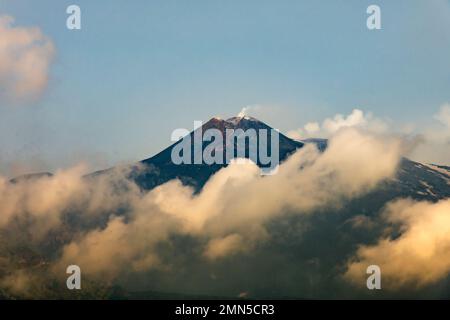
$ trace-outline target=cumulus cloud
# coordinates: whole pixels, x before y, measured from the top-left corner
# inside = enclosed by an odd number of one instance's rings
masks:
[[[406,199],[402,199],[393,202],[388,205],[384,213],[384,219],[391,224],[400,226],[401,235],[394,239],[387,236],[380,239],[377,244],[369,246],[361,246],[358,250],[355,257],[350,260],[345,277],[361,285],[365,285],[366,271],[367,266],[374,264],[380,266],[383,280],[383,287],[387,289],[418,288],[432,284],[448,276],[450,271],[450,199],[442,200],[436,203],[426,202],[418,202]]]
[[[308,123],[302,128],[288,132],[288,136],[294,139],[298,139],[299,140],[313,137],[316,138],[328,138],[338,131],[344,128],[363,128],[370,131],[379,133],[386,132],[388,126],[387,122],[377,118],[370,113],[365,113],[361,110],[355,109],[348,115],[336,114],[334,117],[325,119],[320,125],[318,122],[312,122]]]
[[[14,20],[11,16],[0,16],[0,99],[10,103],[23,103],[31,101],[39,97],[43,92],[47,85],[49,76],[49,69],[53,59],[55,51],[52,41],[42,33],[40,29],[36,27],[23,27],[13,26]]]

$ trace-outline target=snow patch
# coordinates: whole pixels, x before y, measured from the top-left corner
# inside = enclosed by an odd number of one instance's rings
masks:
[[[450,186],[450,171],[447,170],[434,165],[428,164],[422,164],[430,169],[426,170],[440,176],[442,178],[446,180],[447,184],[449,184]]]

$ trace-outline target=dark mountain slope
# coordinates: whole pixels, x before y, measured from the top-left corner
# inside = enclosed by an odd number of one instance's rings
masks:
[[[180,142],[176,142],[153,157],[141,161],[143,168],[133,173],[132,178],[144,189],[148,190],[163,183],[176,178],[180,179],[183,183],[194,187],[197,191],[204,185],[211,175],[227,165],[225,164],[215,164],[211,165],[203,164],[184,164],[176,165],[172,162],[171,155],[173,147]],[[249,117],[234,117],[227,120],[214,118],[205,123],[202,127],[203,134],[208,129],[218,129],[225,138],[225,129],[243,129],[241,130],[253,129],[258,130],[265,129],[269,132],[272,128],[260,121]],[[293,152],[304,145],[302,142],[295,141],[280,133],[279,136],[279,158],[281,163],[284,160]],[[190,133],[193,142],[194,131]],[[227,141],[223,141],[224,149]],[[209,143],[203,144],[203,148]],[[248,148],[246,148],[246,154],[248,154]],[[191,152],[194,153],[192,146]]]

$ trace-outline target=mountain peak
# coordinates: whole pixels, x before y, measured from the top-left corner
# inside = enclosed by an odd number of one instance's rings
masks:
[[[245,120],[259,122],[261,122],[257,119],[246,115],[240,114],[237,116],[236,116],[229,118],[226,120],[225,121],[227,122],[235,125],[239,123],[240,121]]]
[[[224,129],[228,128],[232,129],[239,128],[256,128],[265,127],[270,129],[270,127],[265,124],[261,121],[257,119],[250,116],[244,115],[238,115],[225,120],[217,116],[213,117],[209,120],[203,125],[203,129],[213,128]]]

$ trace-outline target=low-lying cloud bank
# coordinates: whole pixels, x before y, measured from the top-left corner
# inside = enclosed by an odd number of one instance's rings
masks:
[[[6,232],[18,228],[30,236],[24,239],[35,247],[49,242],[56,247],[46,262],[55,274],[64,277],[66,267],[71,264],[79,264],[85,276],[109,281],[126,272],[138,272],[156,268],[163,269],[170,266],[170,261],[164,261],[158,254],[158,245],[170,241],[171,235],[193,236],[200,244],[199,254],[205,261],[221,259],[234,254],[249,252],[262,241],[269,240],[265,224],[278,217],[288,214],[305,214],[322,209],[341,206],[344,202],[372,190],[382,181],[394,176],[401,156],[402,144],[399,139],[382,137],[352,128],[346,128],[336,133],[325,152],[320,153],[314,145],[307,145],[295,153],[281,165],[277,174],[263,177],[255,164],[248,162],[244,164],[234,163],[214,174],[198,194],[177,180],[168,182],[148,192],[143,192],[131,181],[126,179],[126,170],[116,170],[104,175],[89,179],[81,177],[82,167],[58,172],[53,177],[44,177],[11,183],[4,179],[0,179],[0,231],[4,234],[2,246],[11,247],[16,242],[4,237],[17,238],[16,234]],[[6,263],[0,279],[0,286],[14,274]],[[62,234],[61,239],[55,238],[55,234]]]
[[[212,176],[199,193],[177,180],[170,181],[148,192],[141,190],[129,177],[130,170],[141,170],[137,165],[131,168],[120,167],[100,175],[84,177],[85,168],[81,166],[59,171],[52,176],[34,176],[12,182],[0,177],[0,293],[32,298],[34,293],[55,279],[64,287],[67,266],[74,264],[81,266],[84,279],[109,283],[126,274],[177,268],[176,263],[160,255],[160,244],[171,244],[174,235],[195,239],[196,247],[193,251],[203,263],[217,262],[237,254],[251,254],[259,245],[270,241],[269,223],[282,216],[310,214],[321,210],[329,212],[342,207],[346,202],[374,190],[381,182],[395,177],[400,160],[410,143],[398,137],[356,127],[343,126],[334,132],[327,149],[320,153],[314,144],[307,144],[281,164],[276,175],[261,177],[259,168],[252,162],[232,163]],[[434,203],[400,199],[387,204],[382,215],[382,225],[387,225],[383,236],[373,245],[361,246],[347,263],[347,270],[343,276],[348,283],[365,284],[367,266],[373,264],[381,266],[384,289],[420,288],[428,286],[448,276],[450,272],[450,199]],[[391,239],[394,230],[398,236]]]
[[[131,210],[130,220],[126,222],[120,218],[115,218],[110,221],[105,229],[93,231],[64,248],[62,259],[65,264],[78,262],[86,272],[104,275],[114,269],[130,266],[137,270],[148,268],[158,262],[153,249],[159,241],[164,241],[172,232],[198,237],[205,242],[204,256],[210,259],[215,259],[235,253],[249,250],[260,241],[267,237],[265,225],[270,220],[288,212],[304,214],[321,208],[340,205],[343,201],[364,193],[373,188],[381,181],[394,175],[400,156],[401,145],[399,140],[386,141],[354,130],[346,130],[337,135],[330,143],[329,148],[321,155],[313,145],[308,145],[290,157],[280,168],[277,174],[267,177],[260,176],[259,168],[254,163],[240,164],[233,164],[221,170],[210,179],[199,194],[195,196],[192,189],[183,185],[178,181],[172,181],[134,199],[130,206]]]
[[[377,244],[370,246],[361,246],[358,250],[355,258],[350,261],[345,277],[359,284],[365,284],[364,280],[367,276],[366,271],[367,266],[374,264],[380,266],[383,282],[383,287],[387,289],[418,288],[433,284],[447,277],[450,273],[450,200],[446,199],[436,203],[424,202],[419,202],[407,199],[401,199],[388,204],[383,214],[385,221],[392,225],[400,225],[400,236],[394,239],[386,236],[380,239]]]

